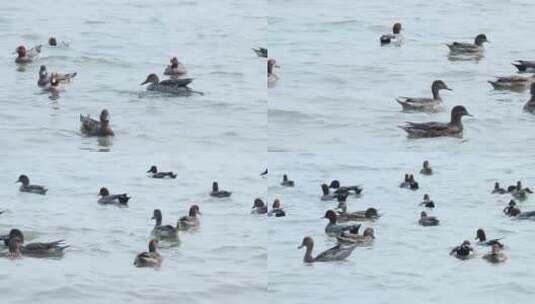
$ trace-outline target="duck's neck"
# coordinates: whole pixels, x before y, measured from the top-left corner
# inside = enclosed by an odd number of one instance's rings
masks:
[[[456,115],[452,113],[451,118],[450,124],[453,125],[457,126],[461,128],[462,128],[462,121],[461,123],[462,116],[458,115]]]
[[[268,63],[267,67],[267,71],[268,75],[271,75],[272,74],[273,66],[272,64]]]
[[[156,222],[155,227],[157,227],[161,226],[162,223],[162,219],[160,218],[156,218]]]
[[[304,261],[309,263],[314,261],[314,259],[312,255],[313,246],[308,246],[307,245],[305,254],[304,259]]]
[[[441,98],[439,94],[439,88],[437,86],[433,85],[432,88],[433,99],[436,100],[441,100]]]

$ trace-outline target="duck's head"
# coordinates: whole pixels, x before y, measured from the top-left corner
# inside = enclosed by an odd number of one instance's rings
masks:
[[[336,223],[337,219],[337,217],[336,212],[332,210],[328,210],[323,217],[329,219],[330,223]]]
[[[424,194],[423,199],[425,201],[429,201],[430,200],[430,196],[428,194]]]
[[[150,167],[150,169],[145,173],[157,173],[157,166],[154,165]]]
[[[189,216],[194,217],[198,216],[196,215],[201,215],[200,209],[198,205],[192,205],[189,210]]]
[[[516,202],[514,200],[510,200],[510,202],[508,204],[509,207],[515,207],[516,206]]]
[[[108,122],[109,120],[109,113],[107,109],[103,109],[101,112],[100,117],[100,121],[103,122]]]
[[[141,85],[144,85],[148,83],[157,84],[159,83],[159,79],[157,75],[153,73],[151,74],[149,74],[144,82],[141,83]]]
[[[159,242],[157,239],[153,239],[149,241],[149,246],[148,244],[149,252],[156,252],[156,249]]]
[[[12,257],[16,257],[20,255],[20,248],[22,244],[22,242],[19,238],[15,237],[9,240],[8,249],[9,247],[9,256]]]
[[[476,36],[475,40],[475,44],[479,46],[483,45],[483,43],[487,42],[487,43],[489,42],[485,34],[480,34]]]
[[[393,34],[399,34],[402,29],[402,27],[401,23],[395,23],[393,26]]]
[[[409,182],[415,182],[415,178],[414,177],[411,173],[409,176]]]
[[[429,161],[427,160],[426,159],[423,163],[423,168],[425,169],[429,169]]]
[[[307,236],[308,237],[304,237],[301,244],[298,248],[299,249],[306,247],[308,249],[313,247],[314,243],[312,238]]]
[[[218,184],[215,180],[212,185],[212,191],[214,192],[218,192],[219,190]]]
[[[329,193],[329,188],[327,184],[322,184],[321,187],[323,194],[324,195],[328,195]]]
[[[170,59],[171,67],[173,68],[177,68],[178,66],[178,62],[179,64],[177,57],[173,57]]]
[[[427,217],[427,213],[424,211],[423,210],[420,214],[420,216],[422,219]]]
[[[39,72],[39,76],[40,78],[44,78],[46,77],[48,73],[47,72],[46,67],[45,65],[41,65],[40,68]]]
[[[365,213],[365,217],[368,218],[377,218],[379,216],[378,213],[377,209],[372,207],[370,208],[368,208]]]
[[[48,42],[49,45],[52,46],[57,46],[57,39],[54,37],[49,37]]]
[[[410,182],[409,175],[410,174],[405,174],[404,177],[404,182]]]
[[[499,189],[500,187],[499,182],[495,182],[494,187],[494,189]]]
[[[482,230],[481,228],[476,231],[476,235],[475,239],[481,241],[486,241],[486,235],[483,229]]]
[[[17,238],[22,242],[20,243],[24,243],[24,236],[21,230],[14,228],[15,229],[11,229],[9,233],[9,239]]]
[[[472,116],[467,110],[464,106],[460,105],[456,105],[451,111],[451,121],[454,122],[460,122],[461,118],[464,116],[468,116],[472,117]]]
[[[98,195],[103,197],[107,196],[111,195],[110,194],[109,190],[105,187],[101,187],[99,191],[99,194]]]
[[[265,205],[261,198],[256,198],[254,201],[253,208],[252,206],[253,210],[255,208],[262,207],[266,206]]]
[[[156,222],[161,222],[162,218],[162,213],[160,209],[154,209],[153,211],[153,215],[151,219],[158,221]]]
[[[370,227],[369,227],[364,230],[363,235],[365,237],[370,237],[374,239],[375,239],[374,233],[374,229]]]
[[[333,180],[332,182],[331,180],[331,184],[330,182],[329,188],[333,189],[337,189],[340,188],[340,182],[337,180]]]
[[[26,56],[27,52],[27,51],[26,47],[21,45],[16,48],[16,53],[17,53],[19,57],[23,57]]]
[[[452,91],[452,89],[448,87],[446,83],[444,81],[440,80],[435,80],[432,84],[432,88],[433,92],[435,89],[436,91],[441,90],[447,90]]]
[[[28,176],[24,175],[20,175],[18,179],[15,183],[19,183],[19,182],[26,186],[30,184],[30,180],[29,180]]]
[[[277,63],[275,59],[269,59],[267,63],[267,68],[268,74],[271,74],[274,67],[276,68],[280,68],[280,67]]]
[[[517,190],[522,190],[522,185],[521,181],[517,181],[516,186]]]
[[[288,181],[288,177],[285,173],[283,176],[283,181],[286,182]]]
[[[470,246],[471,245],[470,241],[466,240],[464,242],[463,240],[462,246]]]
[[[275,199],[273,202],[272,207],[274,209],[280,209],[281,206],[280,201],[279,199]]]

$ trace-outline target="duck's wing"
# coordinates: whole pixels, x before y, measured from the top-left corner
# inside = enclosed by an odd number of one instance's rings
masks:
[[[524,71],[529,68],[535,68],[535,61],[520,60],[516,60],[516,61],[512,63],[519,71]]]
[[[475,51],[479,50],[479,47],[474,44],[470,43],[456,42],[454,42],[450,44],[447,44],[450,49],[450,50],[455,51],[467,51],[465,52]]]
[[[45,187],[40,185],[28,185],[26,188],[31,192],[41,193],[45,193],[49,190]]]
[[[159,83],[160,86],[175,87],[185,87],[193,81],[193,79],[191,78],[185,78],[181,79],[168,79],[164,80]]]
[[[90,118],[90,115],[84,116],[80,114],[80,122],[82,123],[81,128],[82,132],[90,134],[97,132],[101,127],[101,125],[100,121]]]
[[[431,131],[443,131],[448,129],[449,128],[449,124],[447,123],[435,122],[417,123],[407,122],[405,126],[403,127],[405,127],[412,130]]]
[[[163,232],[171,232],[175,230],[175,229],[176,228],[171,225],[162,225],[155,227],[155,231],[156,230]]]
[[[352,245],[346,246],[339,244],[321,253],[314,258],[315,261],[325,262],[328,261],[336,261],[343,260],[349,256],[356,247],[356,246]]]
[[[496,82],[501,83],[514,83],[521,84],[528,83],[529,81],[529,79],[525,77],[519,76],[508,76],[504,77],[498,77],[496,78]]]

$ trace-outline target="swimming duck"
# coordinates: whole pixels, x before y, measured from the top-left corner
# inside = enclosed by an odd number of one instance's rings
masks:
[[[432,167],[431,169],[428,159],[423,162],[422,169],[420,170],[420,174],[425,175],[432,175],[433,173]]]
[[[221,190],[219,190],[219,188],[218,183],[214,181],[212,187],[212,192],[210,192],[210,196],[220,198],[226,198],[231,196],[232,192]]]
[[[434,122],[418,123],[407,122],[405,126],[398,126],[407,132],[409,138],[423,138],[447,136],[457,136],[462,137],[463,129],[463,125],[460,119],[464,116],[473,116],[469,114],[465,107],[458,105],[453,108],[451,112],[451,119],[449,123]]]
[[[90,118],[89,113],[86,117],[80,114],[81,132],[89,136],[114,136],[114,133],[109,125],[109,113],[107,109],[103,109],[100,115],[100,120],[98,121],[94,119]]]
[[[473,249],[471,246],[470,242],[466,239],[462,244],[454,248],[450,251],[450,255],[452,255],[459,259],[463,259],[462,260],[470,258],[473,254]]]
[[[192,78],[188,78],[178,79],[179,78],[172,79],[168,79],[160,81],[156,74],[150,74],[145,81],[140,84],[143,85],[150,83],[147,87],[147,91],[157,91],[165,93],[169,93],[183,95],[191,95],[193,92],[187,85],[191,83],[193,80]]]
[[[400,184],[400,188],[404,188],[412,190],[417,190],[419,189],[419,185],[415,180],[414,176],[411,174],[405,174],[404,179],[405,180],[401,183]]]
[[[266,168],[260,175],[260,176],[264,176],[268,175],[269,171],[268,173],[268,168]]]
[[[21,64],[30,63],[40,54],[42,46],[40,45],[34,47],[29,50],[26,49],[26,47],[21,45],[16,48],[16,52],[18,56],[15,60],[16,63]]]
[[[507,256],[502,252],[502,247],[497,244],[493,244],[495,245],[492,245],[490,253],[487,254],[482,257],[484,259],[491,263],[501,263],[506,261],[507,260]]]
[[[314,257],[313,258],[312,254],[314,243],[312,237],[305,237],[302,242],[302,244],[297,248],[300,249],[306,246],[306,252],[303,261],[306,263],[323,262],[338,261],[343,260],[350,256],[353,251],[356,247],[355,245],[348,246],[344,246],[339,244],[321,253]]]
[[[535,61],[520,60],[516,60],[516,61],[512,63],[519,71],[520,72],[524,72],[528,70],[535,70]]]
[[[55,47],[57,46],[64,47],[68,47],[69,45],[70,44],[64,41],[59,41],[54,37],[49,37],[48,41],[47,41],[49,46]]]
[[[181,220],[177,221],[177,226],[175,227],[171,225],[162,225],[162,212],[158,209],[154,209],[152,219],[156,221],[156,223],[151,233],[152,236],[159,240],[169,240],[176,241],[179,237],[178,233],[180,226],[180,221]]]
[[[294,187],[295,185],[294,181],[293,180],[289,180],[287,175],[285,173],[283,176],[283,181],[282,179],[281,185],[287,187]]]
[[[20,257],[21,255],[26,256],[42,258],[47,257],[58,257],[63,256],[65,249],[69,247],[68,245],[64,246],[63,244],[63,240],[45,243],[31,243],[23,246],[23,241],[17,237],[9,239],[9,257]]]
[[[119,194],[110,194],[109,190],[107,188],[103,187],[101,187],[99,193],[100,198],[96,201],[100,204],[108,205],[110,204],[126,206],[130,198],[131,197],[128,197],[127,193]]]
[[[423,201],[418,205],[422,205],[426,207],[427,208],[435,208],[435,205],[433,200],[431,200],[429,195],[428,194],[424,194]]]
[[[338,198],[339,196],[339,194],[335,193],[330,193],[330,190],[328,185],[327,184],[323,184],[321,185],[322,193],[321,200],[325,201],[329,200],[333,200]]]
[[[252,49],[256,54],[259,57],[267,58],[268,56],[268,49],[263,47],[257,47],[259,48],[254,48]]]
[[[198,215],[200,215],[201,214],[200,209],[198,205],[192,205],[189,210],[189,214],[186,216],[184,216],[179,219],[180,223],[179,228],[184,231],[189,229],[196,228],[200,226],[200,221]]]
[[[45,195],[48,190],[46,187],[39,185],[31,185],[28,176],[24,175],[20,175],[18,179],[15,183],[22,183],[22,184],[19,188],[20,193],[21,192],[25,192],[43,195]]]
[[[159,253],[156,252],[156,248],[159,240],[153,239],[149,241],[149,251],[147,252],[143,252],[137,255],[134,262],[134,265],[138,267],[157,267],[161,266],[162,258]]]
[[[530,87],[530,92],[531,96],[530,98],[523,107],[523,110],[532,114],[535,114],[535,83],[532,83]]]
[[[401,23],[395,23],[392,30],[392,34],[384,34],[380,36],[380,42],[382,46],[391,44],[394,45],[398,46],[402,44],[403,40],[404,40],[402,35],[400,32],[402,28],[402,27]]]
[[[274,59],[269,59],[267,63],[267,74],[268,80],[267,78],[268,83],[268,87],[270,87],[274,85],[277,81],[280,78],[274,73],[273,72],[273,68],[280,68],[280,67],[276,62]]]
[[[325,231],[327,235],[332,236],[336,236],[341,234],[342,232],[347,231],[351,229],[355,229],[358,231],[359,227],[361,226],[360,224],[346,225],[338,224],[337,221],[337,216],[336,212],[332,210],[328,210],[325,214],[324,218],[328,219],[330,221],[329,222],[325,228]]]
[[[454,42],[450,44],[447,44],[451,52],[456,53],[469,53],[469,54],[482,52],[483,50],[483,43],[487,42],[488,43],[489,42],[485,34],[480,34],[475,37],[473,45],[472,43]]]
[[[37,83],[39,87],[45,87],[49,85],[50,85],[51,80],[51,76],[49,76],[45,65],[41,65],[39,73],[39,79]],[[56,75],[56,79],[60,82],[64,82],[62,83],[68,82],[78,74],[75,72],[73,73],[64,74],[54,73]]]
[[[177,57],[172,57],[170,60],[170,65],[167,66],[164,71],[164,75],[175,76],[180,76],[186,74],[187,74],[187,70],[185,66],[181,63],[178,61]]]
[[[517,181],[517,182],[516,186],[510,186],[509,185],[508,190],[512,195],[513,197],[519,200],[523,200],[527,199],[527,195],[533,193],[531,189],[527,187],[525,188],[522,187],[522,185],[521,181]]]
[[[432,112],[437,112],[442,110],[442,100],[439,93],[440,90],[447,90],[451,91],[451,89],[446,85],[444,81],[440,80],[435,80],[432,84],[431,89],[433,97],[432,98],[420,97],[422,98],[400,97],[395,100],[402,106],[403,111],[409,111]]]
[[[329,186],[330,189],[335,189],[334,193],[338,194],[343,193],[358,195],[363,191],[362,187],[357,185],[353,186],[341,186],[339,181],[337,180],[332,180]]]
[[[64,87],[60,81],[57,74],[56,73],[52,73],[50,78],[50,82],[49,85],[44,88],[45,90],[56,94],[64,90]]]
[[[350,221],[373,221],[379,218],[378,212],[376,208],[371,207],[365,210],[351,212],[347,212],[347,204],[343,201],[339,201],[337,208],[337,221],[342,223]]]
[[[521,209],[516,208],[516,202],[513,200],[509,200],[511,201],[507,204],[509,205],[503,209],[504,214],[508,215],[509,216],[515,216],[521,213],[520,210]]]
[[[530,86],[535,80],[535,74],[534,76],[528,77],[518,76],[496,77],[496,80],[492,81],[487,81],[492,85],[494,89],[501,90],[505,90],[522,91]]]
[[[286,216],[286,213],[281,206],[280,201],[279,199],[275,199],[272,205],[272,209],[268,212],[268,216],[282,217]]]
[[[486,235],[484,230],[480,228],[476,232],[476,236],[475,240],[478,240],[477,244],[483,246],[490,246],[497,245],[502,248],[505,246],[499,242],[501,239],[495,239],[487,240]]]
[[[150,177],[158,179],[162,179],[168,177],[172,179],[175,179],[177,176],[177,174],[176,174],[171,171],[167,172],[158,172],[157,166],[153,165],[146,173],[151,173],[150,176]]]
[[[425,211],[422,211],[420,214],[420,218],[418,222],[420,225],[425,226],[435,226],[439,225],[440,222],[436,217],[430,216],[429,217]]]
[[[374,233],[374,229],[369,227],[364,230],[363,235],[359,235],[357,230],[355,234],[351,230],[347,232],[343,232],[341,235],[337,236],[337,238],[338,242],[342,243],[357,244],[363,246],[368,246],[372,244],[375,238]]]
[[[254,202],[251,213],[254,214],[265,214],[268,212],[268,208],[264,202],[260,198],[256,198],[254,201]]]
[[[491,193],[494,194],[503,194],[507,193],[507,190],[503,188],[501,188],[499,182],[495,182],[494,187],[494,188]]]

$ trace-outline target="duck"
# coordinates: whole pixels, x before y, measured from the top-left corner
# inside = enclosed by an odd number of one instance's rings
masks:
[[[530,98],[523,107],[523,110],[532,114],[535,114],[535,83],[532,83],[530,87],[530,92],[531,96]]]
[[[267,215],[269,216],[282,217],[286,216],[286,213],[281,206],[280,200],[279,199],[275,199],[272,205],[272,209],[269,211]]]
[[[423,210],[420,214],[420,218],[418,222],[421,226],[435,226],[439,225],[440,221],[435,217],[431,216],[428,216],[426,212],[424,211]]]
[[[339,243],[347,243],[368,246],[372,244],[375,238],[374,233],[374,229],[370,227],[369,227],[364,230],[363,235],[359,235],[357,230],[355,234],[351,230],[347,232],[343,232],[341,235],[337,236],[337,239]]]
[[[433,174],[433,172],[432,168],[431,168],[428,160],[425,160],[423,163],[421,171],[420,169],[420,174],[424,175],[428,175],[428,176]]]
[[[24,245],[22,240],[18,237],[14,237],[9,240],[9,251],[8,256],[13,257],[27,256],[32,257],[42,258],[49,257],[60,257],[64,255],[64,250],[70,246],[68,245],[63,245],[64,240],[60,240],[52,242],[42,243],[32,243]]]
[[[44,195],[47,193],[48,189],[44,186],[38,185],[34,185],[30,184],[29,176],[22,174],[15,183],[22,183],[22,184],[19,188],[19,192],[24,192],[36,194]]]
[[[485,254],[482,258],[486,260],[491,263],[495,264],[504,262],[507,260],[507,256],[502,252],[502,247],[497,244],[495,244],[491,246],[491,251],[487,254]]]
[[[150,173],[150,177],[153,178],[160,179],[167,178],[176,179],[177,175],[171,171],[165,172],[159,172],[156,165],[152,165],[148,171],[145,173]]]
[[[260,176],[264,177],[268,175],[269,172],[267,167],[260,175]]]
[[[198,215],[201,215],[200,209],[198,205],[192,205],[189,210],[189,211],[188,215],[184,216],[182,216],[179,220],[180,223],[179,228],[184,231],[189,229],[198,228],[200,225],[200,221]]]
[[[275,59],[269,59],[267,63],[267,77],[268,87],[270,87],[272,86],[278,81],[279,77],[273,72],[273,68],[280,68]]]
[[[465,260],[473,256],[473,252],[474,252],[473,248],[471,246],[470,241],[466,240],[460,245],[455,247],[450,251],[450,255],[451,255],[459,259]]]
[[[415,180],[414,176],[411,174],[405,174],[404,179],[405,180],[401,183],[400,184],[400,188],[403,188],[413,190],[417,190],[419,189],[419,185]]]
[[[110,194],[109,190],[105,187],[101,187],[99,191],[99,195],[100,197],[97,202],[100,204],[107,205],[114,204],[112,205],[126,206],[130,198],[127,194],[128,193],[118,194]]]
[[[517,182],[516,186],[509,186],[508,189],[512,196],[517,199],[519,200],[523,200],[527,199],[528,194],[534,193],[533,192],[529,187],[523,188],[522,185],[521,181],[517,181]]]
[[[494,194],[506,194],[507,192],[507,190],[503,188],[501,188],[499,182],[495,182],[494,187],[494,188],[491,193]]]
[[[178,232],[180,227],[180,220],[177,221],[177,226],[175,227],[171,225],[162,225],[162,213],[160,209],[153,209],[153,215],[152,219],[156,221],[156,223],[151,233],[152,236],[159,240],[168,240],[177,241],[179,238]]]
[[[463,125],[461,121],[463,116],[472,116],[466,109],[464,106],[458,105],[453,108],[451,112],[451,118],[450,122],[446,123],[438,122],[433,122],[417,123],[407,122],[405,126],[398,126],[402,129],[407,132],[407,136],[410,138],[424,138],[448,136],[453,136],[462,137],[463,131]]]
[[[164,75],[173,76],[180,76],[186,74],[187,74],[187,70],[185,66],[181,63],[178,61],[177,57],[172,57],[170,60],[170,65],[167,66],[164,71]]]
[[[40,87],[45,87],[51,84],[51,76],[49,76],[45,65],[41,65],[40,67],[39,74],[39,78],[37,84]],[[65,74],[53,73],[56,75],[56,79],[60,82],[67,83],[65,82],[70,82],[77,74],[77,72],[72,72],[74,73],[69,73]]]
[[[179,78],[168,79],[160,81],[157,75],[153,73],[148,75],[145,81],[140,84],[142,85],[146,85],[144,84],[151,83],[145,88],[149,91],[156,91],[166,93],[176,94],[181,95],[190,95],[195,92],[190,89],[187,85],[191,83],[193,80],[192,78],[183,78],[177,79]]]
[[[70,45],[67,42],[63,41],[58,42],[58,41],[55,37],[51,36],[50,38],[49,36],[48,42],[47,40],[49,46],[54,47],[59,46],[63,47],[67,47]]]
[[[483,43],[487,43],[489,42],[485,34],[480,34],[475,37],[473,45],[472,43],[456,42],[456,41],[452,43],[447,45],[452,53],[469,53],[467,54],[479,53],[483,51]]]
[[[514,206],[509,206],[505,208],[504,211],[508,216],[513,217],[517,219],[535,219],[535,211],[532,211],[522,212],[518,207]]]
[[[522,91],[529,87],[535,80],[535,75],[528,77],[518,76],[508,76],[496,77],[496,80],[488,81],[494,89],[499,90],[505,90]]]
[[[508,206],[503,209],[504,214],[508,215],[509,216],[515,216],[521,213],[520,209],[519,209],[515,206],[517,205],[515,201],[514,200],[510,200],[508,204]]]
[[[259,57],[267,58],[268,56],[268,49],[263,47],[259,47],[257,48],[252,48],[252,49],[256,54]]]
[[[423,206],[427,208],[435,208],[435,204],[433,200],[431,200],[429,194],[424,194],[423,200],[419,205]]]
[[[385,34],[381,35],[379,39],[381,44],[381,46],[389,45],[393,45],[400,46],[402,43],[404,39],[401,33],[402,27],[401,23],[395,23],[393,26],[391,34]]]
[[[109,113],[107,109],[102,109],[101,113],[98,121],[94,119],[90,118],[89,113],[86,117],[81,114],[80,113],[81,131],[82,133],[88,136],[113,136],[115,135],[113,131],[109,125]]]
[[[339,201],[337,209],[337,221],[342,223],[350,221],[374,221],[380,217],[376,208],[372,207],[368,208],[365,210],[351,212],[347,212],[347,205],[345,201]]]
[[[516,68],[517,68],[519,72],[525,72],[529,70],[535,70],[535,61],[521,60],[517,60],[512,63]]]
[[[147,252],[143,252],[137,255],[134,261],[134,265],[138,267],[158,267],[160,266],[162,262],[162,258],[158,252],[156,250],[158,242],[158,240],[157,239],[153,239],[149,241],[149,246],[148,244],[149,251]]]
[[[478,240],[477,245],[484,246],[490,246],[497,245],[502,248],[505,246],[503,244],[499,242],[502,238],[496,239],[487,240],[485,232],[482,228],[481,228],[476,231],[476,235],[475,240]]]
[[[281,183],[281,186],[289,187],[293,187],[295,186],[295,182],[293,180],[289,180],[287,175],[285,173],[283,176],[283,179]]]
[[[431,112],[438,112],[442,110],[442,100],[439,93],[440,90],[446,90],[453,91],[446,84],[443,80],[436,80],[431,84],[431,89],[433,97],[432,98],[424,97],[415,98],[409,97],[399,97],[395,100],[402,106],[402,111],[408,111]]]
[[[21,45],[16,48],[16,53],[19,55],[15,58],[15,62],[19,64],[24,64],[33,62],[41,52],[42,45],[38,45],[28,50],[27,51],[26,47]]]
[[[232,192],[227,191],[223,190],[219,190],[219,186],[217,182],[214,181],[212,185],[212,191],[210,192],[210,196],[218,198],[227,198],[231,196]]]
[[[312,238],[307,236],[303,238],[301,245],[297,248],[300,249],[306,246],[306,251],[303,259],[304,263],[324,262],[339,261],[343,260],[350,256],[356,247],[355,245],[346,246],[339,244],[327,250],[326,250],[314,257],[312,254],[314,243]]]
[[[360,186],[356,185],[352,186],[341,186],[339,181],[337,180],[332,180],[328,187],[331,189],[335,189],[334,193],[338,194],[343,193],[358,195],[360,195],[363,190],[364,189]]]
[[[351,229],[356,229],[358,232],[358,230],[361,225],[359,224],[354,224],[350,225],[344,224],[338,224],[337,221],[337,216],[336,212],[332,210],[327,210],[324,217],[325,218],[329,220],[329,222],[325,228],[325,231],[328,236],[336,236],[341,234],[342,232],[347,231]]]
[[[254,202],[251,213],[254,214],[265,214],[268,212],[268,208],[265,204],[262,199],[258,198],[257,197],[254,201]]]

